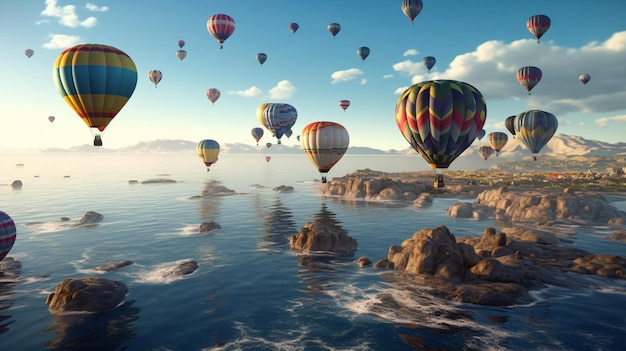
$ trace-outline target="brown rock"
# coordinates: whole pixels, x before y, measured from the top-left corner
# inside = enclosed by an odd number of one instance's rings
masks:
[[[128,289],[122,282],[93,277],[84,277],[82,278],[70,278],[63,281],[56,287],[55,291],[48,296],[46,302],[51,312],[89,312],[93,313],[106,311],[114,308],[120,304],[124,299]]]

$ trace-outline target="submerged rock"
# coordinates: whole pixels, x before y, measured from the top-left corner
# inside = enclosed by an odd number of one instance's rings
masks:
[[[23,185],[22,181],[20,180],[15,180],[11,183],[11,187],[14,189],[21,189]]]
[[[48,295],[46,303],[51,312],[89,312],[91,313],[102,312],[113,309],[121,303],[128,292],[128,288],[122,282],[93,277],[84,277],[82,278],[70,278],[63,281],[57,286],[54,292]]]
[[[283,193],[289,192],[293,192],[294,191],[294,187],[292,186],[281,185],[274,188],[273,187],[273,191]]]
[[[204,222],[200,224],[199,229],[200,232],[203,233],[219,229],[222,227],[216,222],[214,221],[210,221],[208,222]]]
[[[162,178],[156,178],[152,179],[149,179],[141,182],[141,184],[158,184],[173,183],[177,183],[176,181],[172,179]]]
[[[117,261],[111,262],[96,267],[95,270],[102,271],[107,271],[105,272],[116,270],[123,267],[133,264],[133,261],[127,260],[121,260]]]
[[[92,211],[88,211],[78,221],[75,226],[83,226],[92,225],[101,222],[103,219],[103,215],[99,213]]]
[[[175,265],[161,271],[163,277],[168,278],[172,276],[182,276],[190,274],[196,271],[199,266],[195,260],[189,259],[185,259],[183,260],[177,261]]]

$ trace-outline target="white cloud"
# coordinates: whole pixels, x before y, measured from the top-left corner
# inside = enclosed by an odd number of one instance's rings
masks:
[[[71,36],[63,34],[52,34],[48,36],[49,39],[47,43],[43,44],[43,48],[54,49],[65,49],[80,43],[83,40],[77,36]]]
[[[415,75],[419,73],[420,72],[424,72],[426,71],[426,67],[424,66],[422,62],[415,62],[410,60],[406,60],[401,62],[397,63],[392,66],[394,70],[399,72],[404,73],[411,75]]]
[[[420,53],[415,49],[407,49],[403,54],[403,56],[416,56]]]
[[[277,85],[269,90],[270,97],[274,99],[286,99],[291,97],[296,90],[292,83],[287,80],[283,80],[279,82],[278,81]]]
[[[261,89],[260,89],[255,86],[251,86],[251,87],[245,90],[233,91],[229,91],[229,94],[233,94],[245,97],[252,97],[260,95],[262,93]]]
[[[383,79],[389,79],[394,77],[395,76],[391,74],[387,74],[383,76]]]
[[[103,6],[99,7],[96,5],[91,3],[87,3],[85,6],[86,9],[90,11],[99,12],[104,12],[108,11],[109,8],[107,6]]]
[[[408,86],[405,86],[397,88],[394,92],[394,94],[400,95],[401,94],[409,88]]]
[[[78,16],[76,12],[76,5],[66,5],[61,7],[57,5],[57,0],[45,0],[46,7],[40,14],[44,16],[51,17],[55,17],[59,18],[59,23],[65,26],[74,28],[79,26],[88,27],[92,27],[96,25],[97,19],[94,17],[90,17],[85,20],[81,21]]]
[[[367,83],[367,79],[366,78],[362,78],[364,79],[361,79],[361,84],[364,85]]]
[[[626,123],[626,115],[619,115],[621,116],[608,117],[604,117],[596,119],[594,122],[598,127],[602,128],[607,127],[610,121],[615,121],[623,123]]]
[[[330,83],[335,84],[339,82],[344,82],[352,80],[358,77],[359,76],[364,74],[364,72],[359,69],[355,68],[350,68],[350,69],[339,71],[337,71],[331,74],[332,82]]]

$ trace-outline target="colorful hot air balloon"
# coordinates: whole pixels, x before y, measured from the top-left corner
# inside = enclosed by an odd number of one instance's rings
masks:
[[[267,55],[264,53],[259,53],[256,55],[256,59],[262,66],[267,59]]]
[[[537,43],[539,43],[541,38],[547,31],[551,25],[551,21],[549,17],[545,15],[534,15],[527,20],[526,25],[528,29],[537,39]]]
[[[178,40],[177,45],[178,43],[179,48],[183,49],[182,48],[184,47],[185,43],[185,41],[183,40]]]
[[[258,143],[264,134],[264,132],[262,128],[256,127],[254,128],[252,128],[251,133],[256,142],[257,147],[258,145]]]
[[[499,156],[499,153],[501,149],[505,146],[508,141],[508,137],[506,133],[500,132],[492,132],[487,135],[488,142],[490,147],[495,151],[496,151],[496,156]]]
[[[295,34],[299,28],[299,24],[294,22],[293,22],[288,25],[290,31]]]
[[[217,40],[220,45],[220,49],[222,49],[224,41],[228,39],[233,33],[235,29],[235,22],[233,18],[227,15],[223,14],[215,14],[208,19],[207,24],[207,28],[210,34]]]
[[[270,156],[266,156],[265,159],[266,163],[269,163],[271,159],[271,157]]]
[[[277,143],[281,145],[281,138],[295,123],[297,119],[297,110],[291,105],[283,103],[270,103],[265,106],[263,110],[263,119],[262,124],[278,139]]]
[[[327,27],[328,30],[334,38],[340,32],[341,28],[340,24],[336,23],[330,23]]]
[[[301,133],[301,147],[309,159],[321,174],[321,179],[323,183],[327,182],[327,174],[330,170],[344,155],[349,145],[349,135],[346,129],[341,125],[335,122],[319,121],[311,123],[304,127]]]
[[[181,49],[182,50],[177,50],[176,54],[177,58],[181,61],[187,56],[187,52],[186,51]]]
[[[429,73],[432,68],[436,63],[436,58],[432,56],[425,56],[422,61]]]
[[[102,146],[101,134],[127,102],[133,93],[137,82],[137,72],[135,64],[127,54],[116,48],[109,46],[97,44],[80,44],[67,49],[60,54],[56,60],[53,71],[53,78],[56,88],[64,99],[94,133],[94,146]]]
[[[413,25],[413,23],[414,19],[418,16],[421,11],[423,7],[423,4],[421,0],[403,0],[402,3],[401,8],[403,12],[410,20],[411,25]]]
[[[4,212],[0,210],[0,262],[7,255],[13,246],[16,239],[16,227],[14,222],[10,216]]]
[[[54,122],[55,120],[55,116],[49,116],[48,119],[50,123]]]
[[[516,75],[517,80],[521,85],[525,87],[528,92],[528,95],[531,95],[531,91],[540,81],[542,77],[542,71],[538,67],[530,66],[526,66],[519,69]]]
[[[357,50],[357,55],[364,61],[368,57],[370,53],[370,49],[368,47],[362,46],[364,47],[359,47]]]
[[[150,81],[154,84],[155,88],[156,88],[158,84],[162,79],[163,76],[161,71],[157,70],[153,70],[149,72],[148,77]]]
[[[591,78],[590,74],[581,74],[578,79],[579,79],[579,81],[586,85],[590,80]]]
[[[34,54],[34,50],[30,49],[26,49],[25,51],[25,55],[29,58],[33,56]]]
[[[220,90],[219,90],[216,88],[209,88],[206,92],[206,94],[207,98],[212,102],[213,106],[215,102],[220,98],[221,94]]]
[[[340,100],[339,102],[339,106],[345,111],[350,105],[350,101],[348,100]]]
[[[545,144],[550,140],[557,130],[558,124],[557,118],[552,114],[548,112],[540,110],[530,110],[521,113],[517,117],[514,124],[517,138],[525,144],[532,154],[532,159],[535,160],[538,153]]]
[[[451,80],[435,80],[422,82],[411,86],[402,93],[397,102],[395,112],[396,123],[403,136],[416,151],[425,159],[436,174],[435,187],[443,187],[443,173],[458,156],[471,145],[485,123],[487,111],[484,97],[476,88],[467,83]]]
[[[268,150],[272,145],[272,143],[271,142],[267,142],[265,145]]]
[[[196,150],[199,157],[207,168],[207,172],[210,171],[209,167],[218,160],[218,156],[220,149],[219,143],[214,140],[209,139],[203,140],[198,143]]]
[[[487,145],[483,145],[478,148],[478,152],[483,159],[486,160],[493,154],[495,150],[490,146]]]
[[[478,140],[482,140],[482,139],[486,134],[486,133],[485,129],[483,129],[478,133],[477,138]]]
[[[507,117],[505,120],[505,126],[508,131],[513,135],[513,138],[515,138],[515,129],[514,127],[516,115],[514,115]]]

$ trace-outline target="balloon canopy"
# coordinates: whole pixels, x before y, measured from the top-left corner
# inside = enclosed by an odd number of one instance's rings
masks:
[[[162,79],[163,76],[161,71],[157,70],[153,70],[149,72],[148,77],[150,81],[154,84],[155,88],[156,88],[158,84]]]
[[[48,119],[50,123],[54,122],[55,120],[55,116],[49,116]]]
[[[515,134],[516,134],[514,126],[516,115],[514,115],[507,117],[505,120],[505,126],[508,131],[513,135],[513,138],[515,138]]]
[[[262,66],[267,59],[267,55],[264,53],[259,53],[256,55],[256,59]]]
[[[591,78],[590,74],[581,74],[579,77],[579,81],[586,85],[590,80]]]
[[[350,101],[348,100],[340,100],[339,102],[339,106],[345,111],[350,105]]]
[[[517,80],[521,85],[525,87],[528,92],[528,95],[531,95],[531,91],[540,81],[542,77],[542,71],[538,67],[530,66],[526,66],[519,69],[516,75]]]
[[[506,133],[500,132],[492,132],[487,135],[488,142],[490,147],[494,149],[496,152],[496,156],[498,156],[501,149],[506,145],[508,141],[508,137]]]
[[[181,61],[187,56],[187,52],[186,51],[181,49],[182,50],[177,50],[176,54],[177,58]]]
[[[338,23],[330,23],[327,27],[328,30],[334,38],[340,32],[341,28],[340,24]]]
[[[421,0],[403,0],[401,6],[401,8],[404,14],[409,18],[411,25],[412,26],[413,26],[413,22],[414,20],[419,14],[422,10],[423,6],[423,4]]]
[[[478,148],[478,152],[481,157],[485,160],[487,160],[494,152],[495,151],[491,146],[487,145],[483,145]]]
[[[207,29],[212,36],[217,40],[220,45],[220,49],[222,49],[224,41],[228,39],[233,33],[235,29],[235,22],[233,18],[225,14],[215,14],[208,19],[207,24]]]
[[[422,61],[423,61],[423,63],[427,69],[429,73],[432,68],[436,63],[436,58],[432,56],[425,56]]]
[[[527,20],[526,24],[527,28],[536,38],[538,43],[540,43],[540,39],[547,31],[550,27],[551,21],[549,17],[545,15],[533,15]]]
[[[216,88],[209,88],[206,92],[206,94],[207,98],[212,102],[213,106],[215,102],[220,98],[221,94],[220,90]]]
[[[359,47],[357,50],[357,55],[364,61],[368,57],[370,53],[370,49],[368,47],[362,46],[364,47]]]
[[[556,132],[558,125],[558,120],[554,115],[548,112],[540,110],[530,110],[520,113],[515,120],[514,126],[517,138],[531,151],[533,160],[535,160],[538,153],[543,148]]]
[[[326,176],[330,169],[344,156],[349,144],[349,135],[346,129],[340,124],[334,122],[322,121],[313,122],[304,127],[300,135],[301,147],[309,159],[322,175],[321,179],[323,183],[327,182]]]
[[[10,216],[4,212],[0,210],[0,261],[5,258],[12,248],[16,239],[16,227],[14,222]]]
[[[177,45],[178,43],[179,48],[183,49],[182,48],[184,47],[185,43],[185,41],[183,40],[178,40]]]
[[[207,167],[207,171],[210,171],[209,167],[218,160],[218,155],[220,150],[220,146],[218,142],[210,139],[206,139],[199,142],[196,149],[199,157],[205,165]]]
[[[29,58],[33,56],[34,54],[34,50],[30,49],[26,49],[25,51],[25,55]]]
[[[297,119],[297,110],[291,105],[284,103],[269,103],[265,104],[261,104],[257,109],[257,117],[263,126],[273,134],[273,136],[277,138],[277,143],[281,144],[281,138],[295,123]]]
[[[258,147],[258,143],[264,134],[263,128],[255,127],[253,129],[252,127],[251,134],[252,136],[255,140]]]
[[[293,22],[289,24],[288,27],[291,32],[295,34],[299,28],[299,24],[294,22]]]

